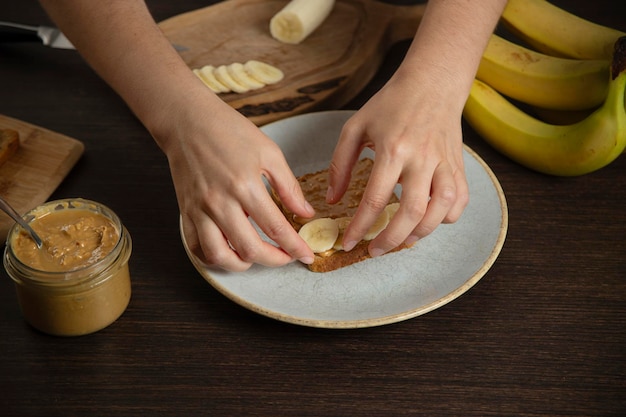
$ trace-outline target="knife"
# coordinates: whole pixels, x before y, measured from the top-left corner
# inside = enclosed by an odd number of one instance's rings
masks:
[[[47,26],[33,26],[9,22],[0,21],[0,42],[41,42],[45,45],[53,48],[68,49],[75,49],[72,44],[59,29]]]
[[[0,21],[0,43],[5,42],[41,42],[45,45],[53,48],[66,49],[76,49],[73,45],[61,31],[55,27],[43,26],[33,26],[3,21]],[[172,45],[176,51],[181,52],[188,50],[187,47],[175,44]]]

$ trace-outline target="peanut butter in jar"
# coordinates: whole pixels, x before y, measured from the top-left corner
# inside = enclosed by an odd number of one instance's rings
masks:
[[[131,290],[128,262],[132,249],[131,237],[116,214],[106,207],[96,202],[80,199],[68,199],[50,202],[34,209],[24,217],[43,240],[43,247],[39,249],[23,229],[16,224],[9,233],[4,258],[4,267],[15,283],[19,304],[26,321],[42,332],[62,336],[76,336],[92,333],[107,327],[121,316],[130,302]]]

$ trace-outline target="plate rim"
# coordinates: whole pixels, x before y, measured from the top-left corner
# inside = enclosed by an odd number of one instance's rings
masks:
[[[374,318],[347,320],[316,319],[301,317],[283,313],[266,308],[252,302],[228,290],[217,280],[211,275],[209,267],[198,259],[190,250],[184,236],[182,216],[179,217],[179,228],[182,242],[189,259],[202,277],[214,288],[224,296],[239,305],[258,314],[283,322],[308,327],[332,329],[353,329],[373,327],[396,323],[420,316],[436,309],[453,301],[471,289],[491,268],[497,259],[504,245],[508,229],[508,206],[503,189],[494,172],[482,158],[471,148],[467,144],[463,143],[464,150],[477,161],[488,176],[495,189],[500,205],[501,214],[499,232],[491,252],[480,267],[460,285],[445,295],[430,303],[399,313]],[[312,115],[322,115],[326,113],[352,113],[356,111],[346,110],[331,110],[302,114],[270,123],[264,126],[297,118],[308,117]]]

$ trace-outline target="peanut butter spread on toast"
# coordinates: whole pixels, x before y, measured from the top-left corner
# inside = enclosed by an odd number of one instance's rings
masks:
[[[349,186],[341,200],[333,205],[326,203],[326,194],[328,186],[328,170],[323,170],[303,175],[298,179],[304,195],[307,200],[314,208],[316,212],[315,217],[308,219],[301,218],[290,211],[281,203],[277,196],[273,193],[274,199],[293,226],[297,231],[305,223],[315,218],[322,218],[327,217],[331,218],[350,217],[354,215],[363,196],[373,164],[373,160],[369,158],[365,158],[358,161],[355,165]],[[398,201],[394,194],[390,202]]]

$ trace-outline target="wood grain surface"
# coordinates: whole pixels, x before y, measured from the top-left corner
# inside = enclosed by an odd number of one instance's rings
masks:
[[[84,145],[78,140],[23,121],[0,114],[0,127],[13,129],[19,132],[20,138],[20,146],[17,152],[10,159],[0,166],[0,194],[18,213],[22,214],[46,201],[53,192],[64,179],[83,153]],[[0,241],[4,242],[6,236],[14,221],[4,213],[0,212]]]
[[[394,417],[621,417],[626,415],[626,171],[625,155],[598,172],[575,178],[556,178],[532,172],[500,155],[466,125],[463,140],[487,162],[502,185],[509,207],[509,226],[503,251],[479,283],[458,299],[423,316],[392,325],[356,330],[311,329],[265,318],[235,304],[206,283],[187,258],[180,239],[178,208],[166,157],[117,95],[96,76],[75,51],[54,50],[37,45],[0,45],[0,113],[83,141],[86,151],[50,198],[83,197],[104,203],[118,214],[134,239],[130,263],[133,297],[124,315],[111,326],[96,334],[78,338],[53,338],[34,331],[23,321],[12,281],[0,267],[0,416],[5,417],[73,416],[176,417],[184,416],[309,417],[337,416]],[[553,0],[557,4],[587,18],[626,31],[626,18],[615,0]],[[392,46],[371,81],[344,108],[357,109],[387,81],[401,60],[408,44],[401,42]],[[0,14],[4,20],[35,24],[49,23],[36,0],[0,2]],[[146,0],[157,21],[207,7],[214,0]]]
[[[209,65],[217,66],[254,59],[274,65],[283,71],[285,78],[277,84],[243,94],[231,93],[221,95],[223,100],[259,125],[293,115],[318,109],[339,108],[357,95],[374,76],[390,46],[401,40],[413,38],[426,6],[419,4],[401,6],[365,0],[338,1],[330,15],[317,30],[300,44],[290,45],[275,40],[269,33],[269,20],[288,2],[284,0],[230,0],[169,18],[160,23],[160,27],[173,44],[187,49],[179,53],[191,69]]]

